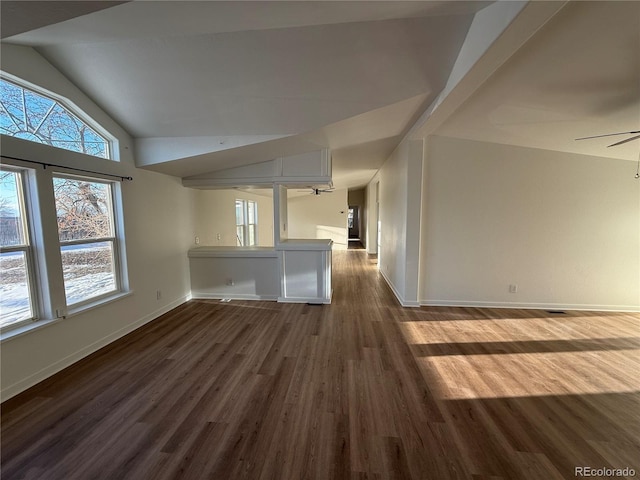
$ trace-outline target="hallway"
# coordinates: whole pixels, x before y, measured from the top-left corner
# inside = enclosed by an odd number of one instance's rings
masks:
[[[2,405],[2,480],[25,478],[54,479],[272,479],[276,480],[321,479],[573,479],[575,466],[640,468],[637,455],[640,437],[640,361],[639,314],[584,312],[553,314],[537,310],[523,310],[428,307],[411,309],[401,308],[365,250],[347,250],[333,253],[333,304],[322,306],[268,302],[192,300]]]

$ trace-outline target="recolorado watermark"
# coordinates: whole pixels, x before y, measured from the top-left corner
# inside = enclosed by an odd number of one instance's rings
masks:
[[[588,466],[576,466],[574,469],[574,476],[579,477],[636,477],[636,471],[630,467],[621,468],[603,467],[596,468]]]

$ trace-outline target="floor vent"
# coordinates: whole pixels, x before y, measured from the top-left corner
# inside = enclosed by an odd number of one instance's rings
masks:
[[[561,310],[547,310],[546,312],[550,314],[566,314],[566,312]]]

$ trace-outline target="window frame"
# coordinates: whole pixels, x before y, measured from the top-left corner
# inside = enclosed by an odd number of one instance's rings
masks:
[[[236,228],[236,246],[244,246],[245,242],[246,230],[245,223],[246,217],[245,213],[244,200],[240,199],[236,199],[234,204],[235,208]],[[240,206],[242,214],[242,223],[238,223],[238,207]]]
[[[5,341],[116,301],[132,294],[129,278],[125,232],[123,184],[110,173],[101,174],[90,170],[101,170],[105,160],[120,162],[120,144],[118,139],[69,99],[0,70],[0,78],[19,87],[50,99],[75,116],[74,122],[83,122],[90,128],[107,140],[110,157],[106,158],[38,142],[40,146],[32,147],[21,144],[29,141],[0,134],[5,147],[0,165],[5,169],[21,172],[22,195],[27,225],[24,230],[29,234],[28,278],[32,319],[12,323],[0,328],[0,342]],[[110,185],[111,228],[110,237],[106,237],[110,247],[115,289],[71,304],[68,303],[63,281],[64,275],[53,180],[54,176],[80,178],[93,182],[105,183]],[[93,112],[94,106],[88,99],[78,95],[79,101]],[[82,172],[78,175],[78,165],[84,166]],[[103,113],[98,110],[98,119],[103,119]],[[102,239],[94,238],[90,242],[97,242]],[[112,171],[120,167],[108,167]]]
[[[22,252],[25,263],[25,271],[27,283],[27,289],[29,296],[28,300],[31,314],[31,317],[5,325],[0,326],[0,332],[4,332],[30,324],[39,320],[41,315],[39,291],[36,287],[39,283],[39,278],[37,273],[34,249],[34,240],[35,236],[33,230],[32,213],[33,209],[30,200],[29,183],[27,178],[29,174],[29,169],[12,165],[2,164],[0,167],[0,171],[11,172],[18,175],[18,181],[16,182],[18,189],[17,193],[21,219],[24,243],[18,245],[4,246],[0,246],[0,253],[5,253]]]
[[[235,208],[237,209],[239,201],[241,203],[243,215],[243,223],[239,224],[237,220],[237,213],[236,216],[236,230],[237,246],[258,246],[259,243],[258,238],[258,204],[256,200],[239,199],[235,199]],[[254,214],[252,219],[249,219],[249,203],[253,203],[253,210]],[[251,234],[250,231],[250,226],[253,226],[253,243],[249,244]],[[241,229],[242,233],[242,237],[241,239],[237,229]]]
[[[10,83],[19,88],[33,93],[49,99],[59,105],[68,113],[76,117],[86,125],[92,129],[105,140],[106,150],[106,156],[102,157],[82,152],[27,139],[21,140],[29,141],[50,147],[83,155],[87,155],[93,158],[111,161],[119,161],[117,139],[73,102],[66,98],[49,91],[41,87],[19,78],[0,70],[0,80]],[[21,138],[2,133],[1,135],[14,138]]]
[[[114,289],[101,294],[92,296],[78,302],[70,303],[66,293],[66,282],[64,282],[64,264],[61,259],[60,265],[63,275],[63,282],[65,286],[65,303],[67,310],[76,311],[88,306],[117,295],[123,291],[121,255],[119,224],[117,216],[116,189],[117,182],[113,180],[107,180],[102,178],[83,175],[77,175],[54,171],[51,177],[52,185],[56,178],[85,181],[92,183],[98,183],[107,185],[109,189],[109,194],[111,230],[111,236],[103,237],[96,237],[84,239],[66,240],[60,240],[60,229],[56,227],[61,257],[62,255],[62,249],[67,246],[110,242],[114,282]],[[54,190],[54,202],[57,202]]]

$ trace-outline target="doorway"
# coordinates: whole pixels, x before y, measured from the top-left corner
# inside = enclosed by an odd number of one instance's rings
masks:
[[[349,206],[348,213],[348,238],[360,240],[359,206]]]
[[[347,219],[348,225],[348,248],[352,249],[355,248],[364,248],[361,239],[360,235],[361,229],[360,211],[359,206],[355,205],[350,205],[348,208],[348,214]]]

